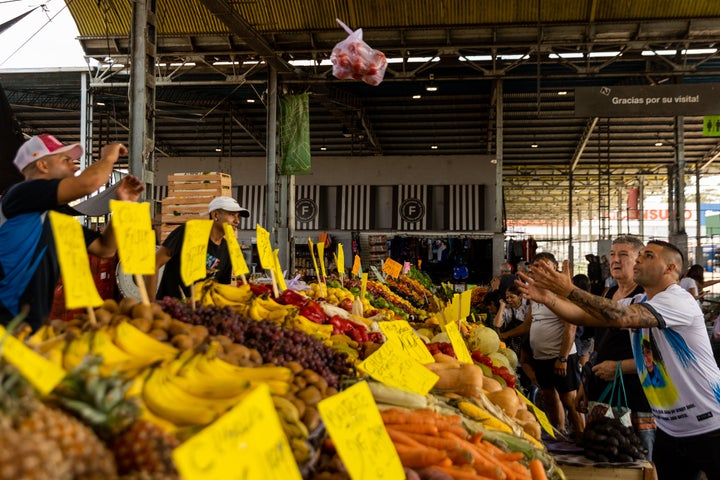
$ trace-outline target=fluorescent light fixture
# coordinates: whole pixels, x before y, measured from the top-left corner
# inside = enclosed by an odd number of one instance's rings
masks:
[[[529,59],[529,55],[525,54],[502,54],[497,57],[501,60],[512,60]]]
[[[215,150],[217,152],[222,152],[222,148],[218,147],[216,147]]]
[[[497,159],[494,158],[490,160],[490,163],[493,164],[497,164]]]
[[[246,101],[248,103],[255,103],[256,101],[255,99],[251,98],[247,98]]]
[[[97,102],[96,105],[99,106],[104,106],[107,105],[103,102]]]
[[[461,56],[459,57],[459,61],[492,61],[493,57],[490,55],[469,55],[467,56]]]
[[[436,62],[440,61],[440,57],[408,57],[406,60],[401,57],[395,57],[391,58],[387,58],[387,64],[394,63],[401,63],[405,61],[408,63],[419,63]]]
[[[663,143],[660,141],[656,141],[654,145],[657,147],[659,147],[663,146]]]
[[[416,99],[415,100],[423,98],[422,97],[422,95],[418,94],[416,94],[412,96],[412,99]]]
[[[321,151],[325,151],[328,149],[324,146],[321,146],[320,149]]]
[[[429,84],[424,88],[429,92],[435,92],[439,89],[438,88],[436,85],[432,84]]]
[[[319,62],[317,60],[309,59],[303,60],[290,60],[288,63],[294,66],[303,66],[307,67],[320,66],[331,66],[332,62],[328,59],[324,59]]]
[[[538,144],[534,142],[529,146],[532,148],[538,148]]]
[[[562,91],[558,91],[557,94],[561,96],[564,96],[568,94],[568,92],[564,90],[560,90]]]
[[[438,145],[431,145],[430,148],[434,150],[437,150],[438,149]]]
[[[707,48],[705,49],[689,49],[681,50],[682,55],[704,55],[713,54],[717,52],[717,48]]]
[[[645,50],[640,54],[643,56],[653,56],[657,55],[664,56],[674,55],[677,54],[677,50]]]
[[[588,58],[606,58],[611,57],[622,56],[621,52],[617,51],[599,52],[594,52],[596,51],[592,52],[589,52],[587,55]]]
[[[569,53],[552,53],[548,55],[549,58],[554,59],[561,59],[580,58],[584,58],[584,54],[581,52],[573,52]]]

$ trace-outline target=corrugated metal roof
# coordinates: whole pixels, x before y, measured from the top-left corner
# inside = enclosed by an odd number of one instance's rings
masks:
[[[257,31],[265,33],[333,30],[338,28],[334,18],[340,18],[352,28],[376,29],[397,28],[445,27],[450,26],[521,24],[569,22],[608,21],[650,19],[699,18],[720,17],[720,3],[716,0],[684,1],[630,0],[597,0],[592,4],[585,0],[542,0],[538,2],[497,0],[488,1],[442,0],[352,0],[338,1],[326,0],[306,1],[267,0],[263,1],[243,1],[230,3]],[[132,3],[114,0],[72,0],[67,3],[82,36],[127,35],[129,31]],[[197,0],[162,0],[157,2],[158,35],[220,33],[229,30]]]

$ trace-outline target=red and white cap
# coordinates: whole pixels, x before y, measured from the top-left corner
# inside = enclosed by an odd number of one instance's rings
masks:
[[[83,155],[83,148],[79,143],[68,145],[64,145],[53,136],[49,134],[41,134],[43,135],[33,136],[22,145],[16,154],[13,162],[20,172],[21,172],[30,164],[46,156],[61,153],[67,153],[73,160],[77,160]]]

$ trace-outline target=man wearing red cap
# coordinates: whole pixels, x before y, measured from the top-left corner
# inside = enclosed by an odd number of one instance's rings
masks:
[[[101,153],[101,158],[76,176],[79,167],[74,163],[82,156],[83,150],[80,144],[64,145],[51,135],[45,134],[32,137],[21,146],[14,159],[14,164],[26,179],[11,187],[0,201],[0,324],[7,324],[25,304],[30,306],[26,320],[35,330],[47,319],[51,309],[54,290],[60,275],[55,245],[47,212],[51,210],[57,210],[71,202],[94,192],[106,183],[120,155],[128,154],[126,147],[119,143],[103,146]],[[113,256],[117,249],[112,227],[108,225],[102,235],[84,227],[84,234],[88,252],[101,257]],[[136,201],[144,188],[141,181],[129,174],[117,185],[116,196],[118,200]]]

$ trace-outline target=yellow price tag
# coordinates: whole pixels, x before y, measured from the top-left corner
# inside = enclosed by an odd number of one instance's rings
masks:
[[[324,256],[324,247],[325,247],[323,242],[319,242],[316,246],[318,253],[318,260],[320,267],[323,279],[327,277],[326,272]]]
[[[3,358],[16,367],[22,375],[27,380],[43,395],[48,395],[65,376],[66,372],[61,368],[40,355],[30,348],[26,346],[23,342],[12,336],[0,325],[0,336],[5,343],[2,349],[2,354]]]
[[[117,241],[119,258],[125,272],[133,274],[150,275],[155,273],[155,235],[152,229],[150,214],[150,204],[114,200],[110,200],[110,207],[112,214],[112,227]]]
[[[353,275],[358,276],[360,271],[361,265],[361,259],[359,255],[355,255],[351,272]]]
[[[526,397],[518,390],[516,390],[517,393],[527,405],[530,409],[531,408],[543,430],[547,433],[553,438],[556,438],[553,428],[545,413],[537,407]]]
[[[274,270],[277,284],[281,292],[287,289],[287,287],[282,269],[279,258],[279,249],[275,249],[273,252],[274,262]]]
[[[207,247],[212,227],[212,220],[188,220],[185,224],[185,228],[182,248],[181,253],[181,278],[184,285],[188,286],[198,280],[206,278],[207,274]]]
[[[415,332],[407,321],[403,320],[391,321],[378,322],[379,328],[385,335],[389,341],[395,340],[399,342],[403,350],[412,358],[422,364],[433,363],[434,359],[425,344]]]
[[[257,249],[260,262],[263,269],[270,270],[274,269],[274,260],[270,238],[270,233],[258,224],[256,226]]]
[[[437,382],[439,377],[409,355],[398,341],[387,341],[381,347],[359,364],[359,368],[383,384],[419,394],[426,395]]]
[[[457,322],[450,322],[445,325],[445,330],[449,338],[455,353],[459,361],[472,364],[474,363],[463,338],[458,328]]]
[[[82,228],[79,222],[72,217],[51,210],[49,214],[64,286],[65,302],[67,310],[89,307],[95,307],[100,305],[104,302],[97,290],[91,271]]]
[[[321,273],[318,267],[317,261],[315,253],[314,244],[310,238],[308,236],[308,244],[316,276],[319,284],[321,281]]]
[[[300,480],[301,476],[276,412],[267,384],[261,383],[239,404],[212,424],[183,443],[172,452],[172,458],[182,478],[186,480],[222,480],[232,478],[251,480]]]
[[[234,230],[231,225],[224,223],[223,227],[225,234],[225,239],[228,249],[234,275],[239,276],[244,275],[249,273],[249,269],[236,238]]]
[[[336,264],[337,269],[339,275],[345,275],[345,266],[344,251],[342,243],[338,243],[337,249]]]
[[[363,273],[361,277],[361,289],[360,296],[361,300],[365,298],[365,296],[367,288],[368,277],[368,273]]]
[[[318,403],[318,409],[340,457],[352,480],[404,480],[406,476],[393,444],[385,428],[377,406],[366,382],[359,382],[351,387]]]
[[[470,315],[471,304],[472,298],[472,289],[464,291],[460,295],[460,303],[461,307],[460,310],[460,316],[463,320]]]
[[[382,271],[394,278],[398,278],[402,270],[402,264],[391,259],[392,258],[387,258],[382,267]]]

